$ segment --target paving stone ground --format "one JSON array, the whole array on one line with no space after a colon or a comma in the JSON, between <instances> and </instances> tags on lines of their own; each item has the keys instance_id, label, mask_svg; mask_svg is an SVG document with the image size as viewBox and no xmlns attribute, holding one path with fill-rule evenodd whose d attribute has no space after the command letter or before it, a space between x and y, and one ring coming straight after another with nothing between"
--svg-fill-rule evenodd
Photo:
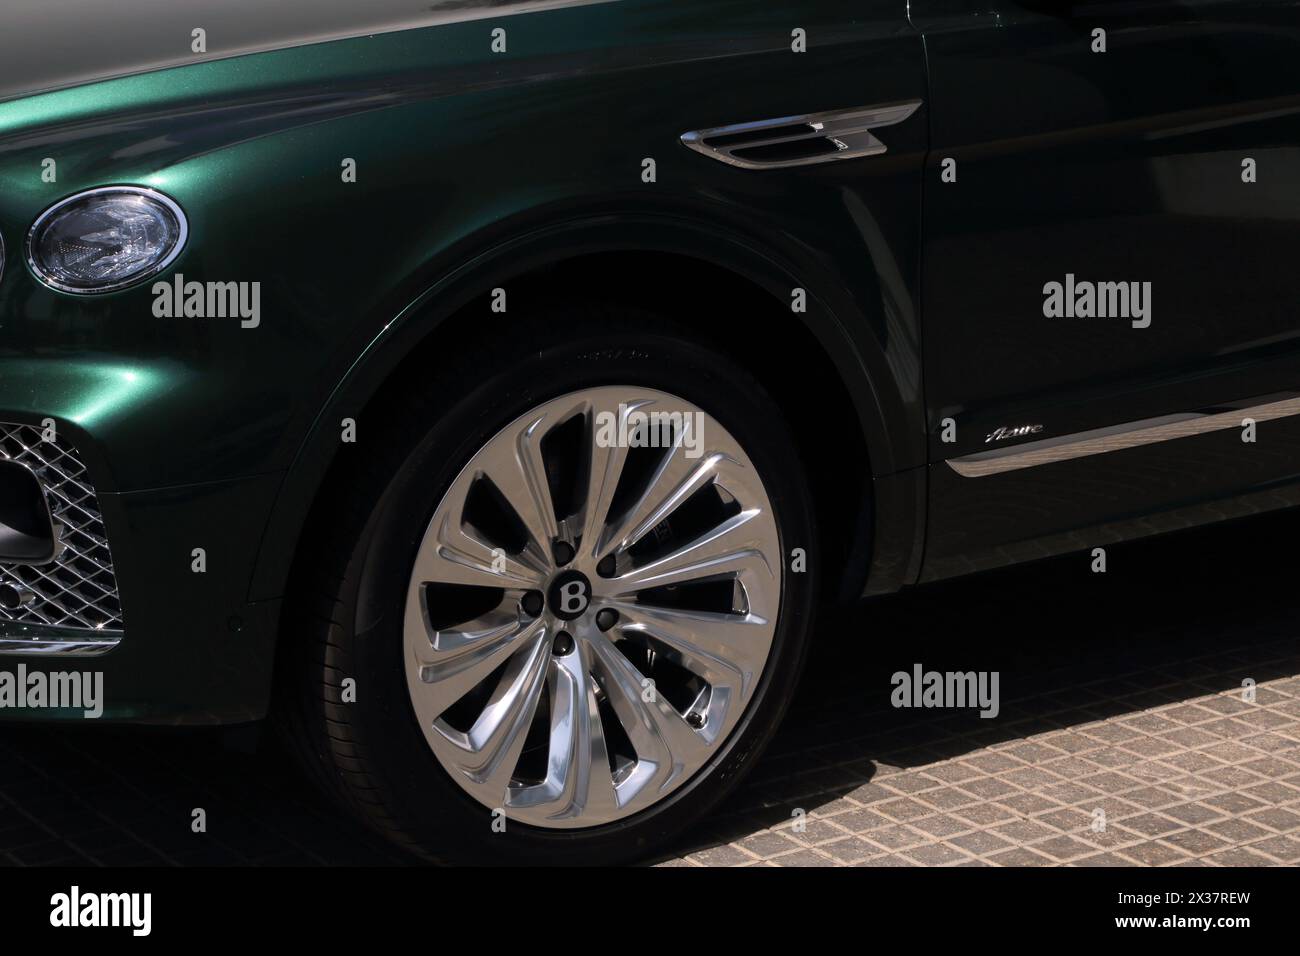
<instances>
[{"instance_id":1,"label":"paving stone ground","mask_svg":"<svg viewBox=\"0 0 1300 956\"><path fill-rule=\"evenodd\" d=\"M1086 554L918 589L823 618L806 679L783 728L754 774L709 818L654 863L672 866L978 866L1296 865L1300 860L1300 557L1286 547L1300 532L1300 515L1273 515L1241 524L1110 548L1106 575L1091 574ZM401 864L405 858L319 801L264 733L0 725L0 864ZM890 707L891 675L920 663L926 670L997 670L1002 708L993 720L968 711L901 709ZM189 828L195 806L207 811L208 832L200 837ZM1243 681L1254 681L1254 701L1243 700Z\"/></svg>"},{"instance_id":2,"label":"paving stone ground","mask_svg":"<svg viewBox=\"0 0 1300 956\"><path fill-rule=\"evenodd\" d=\"M786 734L743 793L664 863L670 865L894 866L974 866L1294 865L1300 861L1300 676L1300 659L1293 641L1276 641L1056 688L1012 703L993 727L949 716L903 724L893 713L876 714L876 728L856 736L837 723L809 723ZM1254 703L1243 702L1240 682L1256 680Z\"/></svg>"}]
</instances>

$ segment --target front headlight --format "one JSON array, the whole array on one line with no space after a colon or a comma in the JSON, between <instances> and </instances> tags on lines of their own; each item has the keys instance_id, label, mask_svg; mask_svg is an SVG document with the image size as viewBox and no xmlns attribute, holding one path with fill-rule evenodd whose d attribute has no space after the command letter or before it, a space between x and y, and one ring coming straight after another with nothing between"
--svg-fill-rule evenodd
<instances>
[{"instance_id":1,"label":"front headlight","mask_svg":"<svg viewBox=\"0 0 1300 956\"><path fill-rule=\"evenodd\" d=\"M184 213L172 199L154 190L130 186L112 186L89 190L66 198L47 209L35 220L27 236L27 260L32 273L43 283L60 291L88 294L112 291L144 280L160 272L178 256L185 243L188 229Z\"/></svg>"}]
</instances>

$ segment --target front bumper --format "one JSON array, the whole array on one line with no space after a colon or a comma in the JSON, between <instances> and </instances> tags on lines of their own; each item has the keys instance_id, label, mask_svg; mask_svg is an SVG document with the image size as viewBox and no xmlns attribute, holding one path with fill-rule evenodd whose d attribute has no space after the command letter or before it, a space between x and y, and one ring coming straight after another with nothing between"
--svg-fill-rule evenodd
<instances>
[{"instance_id":1,"label":"front bumper","mask_svg":"<svg viewBox=\"0 0 1300 956\"><path fill-rule=\"evenodd\" d=\"M72 444L31 443L40 430L31 423L0 426L0 452L27 454L29 460L56 462L63 467L38 468L57 522L63 526L60 558L44 565L0 564L0 584L27 594L26 602L0 610L0 674L33 673L86 673L102 675L103 720L154 723L229 723L259 719L268 709L280 601L248 602L249 578L282 473L141 491L95 493L93 469L79 471ZM52 706L12 706L0 695L0 720L80 719L83 711Z\"/></svg>"}]
</instances>

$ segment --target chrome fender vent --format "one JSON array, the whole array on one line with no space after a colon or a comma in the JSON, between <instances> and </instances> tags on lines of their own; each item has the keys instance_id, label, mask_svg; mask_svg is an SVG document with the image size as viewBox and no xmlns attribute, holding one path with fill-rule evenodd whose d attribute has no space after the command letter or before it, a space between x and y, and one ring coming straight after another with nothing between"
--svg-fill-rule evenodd
<instances>
[{"instance_id":1,"label":"chrome fender vent","mask_svg":"<svg viewBox=\"0 0 1300 956\"><path fill-rule=\"evenodd\" d=\"M898 124L910 117L922 103L919 99L893 104L784 117L687 132L681 135L681 142L689 148L729 165L750 169L788 168L837 160L878 155L887 152L887 146L873 134L873 130Z\"/></svg>"}]
</instances>

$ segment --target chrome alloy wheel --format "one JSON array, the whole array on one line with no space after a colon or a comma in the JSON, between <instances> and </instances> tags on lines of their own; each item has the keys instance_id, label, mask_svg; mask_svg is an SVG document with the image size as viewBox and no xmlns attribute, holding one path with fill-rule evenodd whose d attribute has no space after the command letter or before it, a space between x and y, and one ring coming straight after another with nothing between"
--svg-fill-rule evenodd
<instances>
[{"instance_id":1,"label":"chrome alloy wheel","mask_svg":"<svg viewBox=\"0 0 1300 956\"><path fill-rule=\"evenodd\" d=\"M777 526L763 483L743 449L715 419L685 400L643 387L588 388L544 403L502 429L471 458L441 499L418 548L407 592L403 634L407 684L422 731L442 767L476 801L517 821L543 828L590 827L618 820L650 807L682 785L717 753L746 710L771 652L781 594L782 567Z\"/></svg>"}]
</instances>

